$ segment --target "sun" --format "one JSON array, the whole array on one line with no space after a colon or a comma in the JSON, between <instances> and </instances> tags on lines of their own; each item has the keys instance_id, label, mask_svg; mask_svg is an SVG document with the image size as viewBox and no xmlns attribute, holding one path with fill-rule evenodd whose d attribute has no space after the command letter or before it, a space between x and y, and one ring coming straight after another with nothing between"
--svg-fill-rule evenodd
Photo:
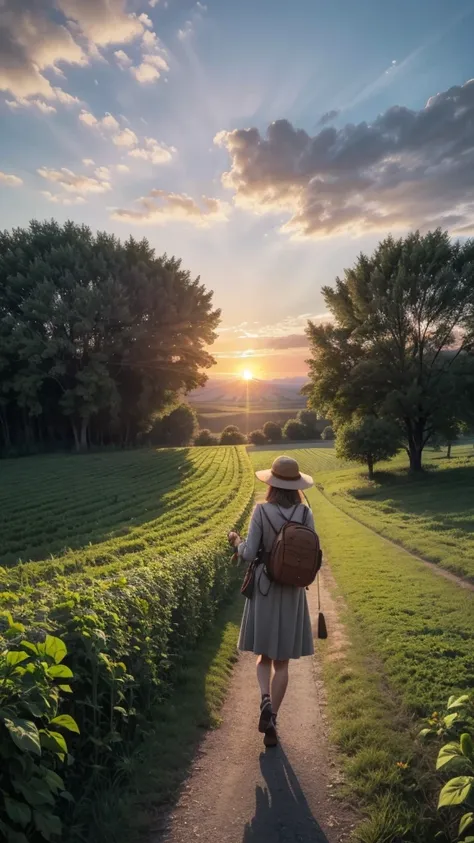
<instances>
[{"instance_id":1,"label":"sun","mask_svg":"<svg viewBox=\"0 0 474 843\"><path fill-rule=\"evenodd\" d=\"M249 369L245 369L243 372L242 377L245 381L251 381L253 378L253 374Z\"/></svg>"}]
</instances>

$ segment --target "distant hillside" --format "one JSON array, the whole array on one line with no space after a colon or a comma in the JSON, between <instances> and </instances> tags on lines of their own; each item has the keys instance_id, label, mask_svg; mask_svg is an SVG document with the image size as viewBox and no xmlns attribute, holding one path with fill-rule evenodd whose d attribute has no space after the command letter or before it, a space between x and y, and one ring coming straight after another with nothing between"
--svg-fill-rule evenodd
<instances>
[{"instance_id":1,"label":"distant hillside","mask_svg":"<svg viewBox=\"0 0 474 843\"><path fill-rule=\"evenodd\" d=\"M254 379L248 382L236 378L231 379L211 379L205 386L194 391L188 396L189 402L195 406L202 407L206 405L217 408L243 408L247 406L247 399L252 410L270 408L302 408L306 406L306 398L301 395L301 389L307 380L303 378L272 380L264 380Z\"/></svg>"}]
</instances>

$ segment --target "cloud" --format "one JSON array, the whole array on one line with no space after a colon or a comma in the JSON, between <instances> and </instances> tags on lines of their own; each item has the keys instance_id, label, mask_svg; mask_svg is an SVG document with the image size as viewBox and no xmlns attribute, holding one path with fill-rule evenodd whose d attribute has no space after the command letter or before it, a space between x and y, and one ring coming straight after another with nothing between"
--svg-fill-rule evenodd
<instances>
[{"instance_id":1,"label":"cloud","mask_svg":"<svg viewBox=\"0 0 474 843\"><path fill-rule=\"evenodd\" d=\"M140 224L158 224L173 221L188 222L200 227L205 227L215 222L224 221L228 219L229 208L228 204L217 199L203 196L200 205L192 198L185 194L178 194L156 189L151 191L148 196L138 199L136 203L138 209L117 209L112 212L112 219Z\"/></svg>"},{"instance_id":2,"label":"cloud","mask_svg":"<svg viewBox=\"0 0 474 843\"><path fill-rule=\"evenodd\" d=\"M125 0L57 0L57 5L69 20L75 21L83 33L90 41L99 46L106 46L110 44L129 42L143 33L143 22L133 14L125 13Z\"/></svg>"},{"instance_id":3,"label":"cloud","mask_svg":"<svg viewBox=\"0 0 474 843\"><path fill-rule=\"evenodd\" d=\"M0 171L0 183L11 187L15 187L23 185L23 180L17 176Z\"/></svg>"},{"instance_id":4,"label":"cloud","mask_svg":"<svg viewBox=\"0 0 474 843\"><path fill-rule=\"evenodd\" d=\"M53 1L42 4L34 0L3 0L0 6L0 90L9 91L17 98L39 96L47 100L56 99L56 93L43 71L50 69L57 70L59 64L86 64L87 57L81 45L76 42L66 25L55 20L48 12L53 5Z\"/></svg>"},{"instance_id":5,"label":"cloud","mask_svg":"<svg viewBox=\"0 0 474 843\"><path fill-rule=\"evenodd\" d=\"M84 204L86 200L83 196L71 196L60 194L53 194L49 191L41 191L42 195L50 201L54 203L63 205L67 206L71 205Z\"/></svg>"},{"instance_id":6,"label":"cloud","mask_svg":"<svg viewBox=\"0 0 474 843\"><path fill-rule=\"evenodd\" d=\"M126 0L0 0L0 90L8 91L16 98L38 97L43 101L57 100L70 105L69 96L62 89L53 87L45 72L52 71L62 75L61 65L87 65L92 59L101 57L100 49L109 45L127 43L149 31L151 21L145 13L138 16L126 12Z\"/></svg>"},{"instance_id":7,"label":"cloud","mask_svg":"<svg viewBox=\"0 0 474 843\"><path fill-rule=\"evenodd\" d=\"M121 164L117 164L116 167L117 171L122 173L126 173L130 171L130 169L127 165Z\"/></svg>"},{"instance_id":8,"label":"cloud","mask_svg":"<svg viewBox=\"0 0 474 843\"><path fill-rule=\"evenodd\" d=\"M142 83L146 83L156 81L161 75L160 71L166 71L170 69L165 59L158 55L148 54L143 55L141 64L131 68L131 72L134 76L136 80Z\"/></svg>"},{"instance_id":9,"label":"cloud","mask_svg":"<svg viewBox=\"0 0 474 843\"><path fill-rule=\"evenodd\" d=\"M111 177L110 171L108 167L104 166L100 166L94 170L94 175L101 181L109 181Z\"/></svg>"},{"instance_id":10,"label":"cloud","mask_svg":"<svg viewBox=\"0 0 474 843\"><path fill-rule=\"evenodd\" d=\"M79 120L86 125L91 126L98 126L99 122L92 113L82 110L79 116Z\"/></svg>"},{"instance_id":11,"label":"cloud","mask_svg":"<svg viewBox=\"0 0 474 843\"><path fill-rule=\"evenodd\" d=\"M193 36L197 25L202 19L207 10L207 6L198 1L194 7L194 8L190 19L186 20L183 27L178 30L177 34L178 40L185 41L192 36Z\"/></svg>"},{"instance_id":12,"label":"cloud","mask_svg":"<svg viewBox=\"0 0 474 843\"><path fill-rule=\"evenodd\" d=\"M121 131L113 136L112 139L113 143L118 146L123 146L127 147L132 146L138 143L138 137L130 128L126 128Z\"/></svg>"},{"instance_id":13,"label":"cloud","mask_svg":"<svg viewBox=\"0 0 474 843\"><path fill-rule=\"evenodd\" d=\"M338 109L333 109L323 114L319 120L318 125L324 126L334 121L338 116L340 112Z\"/></svg>"},{"instance_id":14,"label":"cloud","mask_svg":"<svg viewBox=\"0 0 474 843\"><path fill-rule=\"evenodd\" d=\"M56 113L57 109L44 101L36 98L34 99L28 99L20 97L13 101L7 100L5 101L7 106L13 110L32 107L36 108L44 114Z\"/></svg>"},{"instance_id":15,"label":"cloud","mask_svg":"<svg viewBox=\"0 0 474 843\"><path fill-rule=\"evenodd\" d=\"M176 151L175 147L168 147L159 143L155 138L145 137L145 147L138 147L128 152L128 155L132 157L149 161L154 164L159 165L170 162Z\"/></svg>"},{"instance_id":16,"label":"cloud","mask_svg":"<svg viewBox=\"0 0 474 843\"><path fill-rule=\"evenodd\" d=\"M122 50L114 51L114 55L117 62L122 69L128 68L132 63L131 58Z\"/></svg>"},{"instance_id":17,"label":"cloud","mask_svg":"<svg viewBox=\"0 0 474 843\"><path fill-rule=\"evenodd\" d=\"M103 193L111 189L111 184L107 179L99 178L95 178L81 174L76 174L67 168L63 168L56 170L45 167L37 169L38 174L46 180L57 183L68 193L76 193L80 195L91 193Z\"/></svg>"},{"instance_id":18,"label":"cloud","mask_svg":"<svg viewBox=\"0 0 474 843\"><path fill-rule=\"evenodd\" d=\"M282 213L290 217L281 229L294 236L317 238L343 234L359 235L363 233L420 227L444 226L453 231L474 232L474 79L461 86L456 86L431 98L423 109L416 111L394 105L370 123L348 124L340 129L326 127L313 137L284 120L272 123L263 137L255 127L219 133L214 141L228 150L231 160L231 170L223 175L223 184L233 190L235 203L258 213Z\"/></svg>"},{"instance_id":19,"label":"cloud","mask_svg":"<svg viewBox=\"0 0 474 843\"><path fill-rule=\"evenodd\" d=\"M88 158L84 158L83 160L82 158L82 163L86 166L95 166L95 163L93 159Z\"/></svg>"},{"instance_id":20,"label":"cloud","mask_svg":"<svg viewBox=\"0 0 474 843\"><path fill-rule=\"evenodd\" d=\"M157 6L155 5L158 5L159 0L149 0L149 6L153 8Z\"/></svg>"},{"instance_id":21,"label":"cloud","mask_svg":"<svg viewBox=\"0 0 474 843\"><path fill-rule=\"evenodd\" d=\"M143 13L139 15L139 21L146 27L150 29L153 29L153 23L149 16L145 13Z\"/></svg>"}]
</instances>

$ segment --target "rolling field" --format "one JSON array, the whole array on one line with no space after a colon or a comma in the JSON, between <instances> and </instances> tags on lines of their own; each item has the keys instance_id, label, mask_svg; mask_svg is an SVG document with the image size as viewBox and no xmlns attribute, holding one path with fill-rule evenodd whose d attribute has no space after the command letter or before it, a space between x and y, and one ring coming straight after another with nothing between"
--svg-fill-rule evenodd
<instances>
[{"instance_id":1,"label":"rolling field","mask_svg":"<svg viewBox=\"0 0 474 843\"><path fill-rule=\"evenodd\" d=\"M236 425L244 433L263 428L264 424L268 421L272 421L283 426L290 419L295 418L301 407L292 409L250 409L248 413L244 407L238 408L224 407L207 408L203 406L195 408L198 414L198 421L200 428L207 428L213 433L218 434L228 425Z\"/></svg>"},{"instance_id":2,"label":"rolling field","mask_svg":"<svg viewBox=\"0 0 474 843\"><path fill-rule=\"evenodd\" d=\"M0 586L26 582L30 585L64 574L105 574L132 569L155 559L204 545L218 536L221 542L223 524L234 525L248 505L252 492L252 484L247 455L242 448L228 447L219 449L205 448L101 454L82 457L49 457L4 462L0 492L0 577Z\"/></svg>"}]
</instances>

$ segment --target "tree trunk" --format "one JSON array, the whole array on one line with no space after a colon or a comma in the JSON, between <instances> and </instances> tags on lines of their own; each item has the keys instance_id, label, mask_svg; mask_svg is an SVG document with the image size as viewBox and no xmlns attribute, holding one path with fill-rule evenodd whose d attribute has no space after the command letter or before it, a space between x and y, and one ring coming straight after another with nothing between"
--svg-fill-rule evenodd
<instances>
[{"instance_id":1,"label":"tree trunk","mask_svg":"<svg viewBox=\"0 0 474 843\"><path fill-rule=\"evenodd\" d=\"M84 451L88 449L88 442L87 438L88 426L89 422L86 418L82 418L81 422L80 443L80 449Z\"/></svg>"},{"instance_id":2,"label":"tree trunk","mask_svg":"<svg viewBox=\"0 0 474 843\"><path fill-rule=\"evenodd\" d=\"M0 408L0 418L5 447L8 452L11 446L11 442L10 431L7 416L4 408Z\"/></svg>"},{"instance_id":3,"label":"tree trunk","mask_svg":"<svg viewBox=\"0 0 474 843\"><path fill-rule=\"evenodd\" d=\"M367 457L368 473L369 479L373 480L374 474L374 462L372 457L371 455Z\"/></svg>"},{"instance_id":4,"label":"tree trunk","mask_svg":"<svg viewBox=\"0 0 474 843\"><path fill-rule=\"evenodd\" d=\"M75 422L71 420L71 425L73 430L75 446L75 449L78 453L80 450L80 441L77 426Z\"/></svg>"},{"instance_id":5,"label":"tree trunk","mask_svg":"<svg viewBox=\"0 0 474 843\"><path fill-rule=\"evenodd\" d=\"M452 443L448 443L447 448L447 458L450 459L451 459L451 455Z\"/></svg>"},{"instance_id":6,"label":"tree trunk","mask_svg":"<svg viewBox=\"0 0 474 843\"><path fill-rule=\"evenodd\" d=\"M413 445L410 445L409 450L410 467L411 471L416 472L422 472L422 454L423 450L422 447L414 443Z\"/></svg>"},{"instance_id":7,"label":"tree trunk","mask_svg":"<svg viewBox=\"0 0 474 843\"><path fill-rule=\"evenodd\" d=\"M408 445L407 450L410 463L410 470L414 472L422 472L422 457L424 445L424 434L425 426L423 421L417 421L412 428L411 423L407 423L407 435Z\"/></svg>"}]
</instances>

